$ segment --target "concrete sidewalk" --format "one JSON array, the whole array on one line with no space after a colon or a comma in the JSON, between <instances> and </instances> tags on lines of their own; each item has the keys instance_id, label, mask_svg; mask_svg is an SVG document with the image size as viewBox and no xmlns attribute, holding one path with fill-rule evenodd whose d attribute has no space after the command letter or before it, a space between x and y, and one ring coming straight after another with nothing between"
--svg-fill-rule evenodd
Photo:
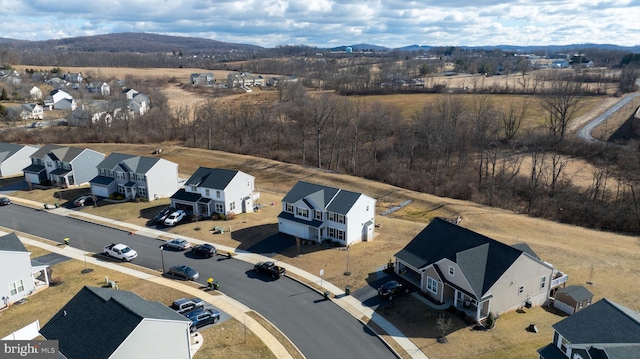
<instances>
[{"instance_id":1,"label":"concrete sidewalk","mask_svg":"<svg viewBox=\"0 0 640 359\"><path fill-rule=\"evenodd\" d=\"M379 326L414 359L429 359L426 355L391 323L355 298L345 293L342 289L312 274L283 262L277 264L283 266L288 273L304 279L303 284L312 283L329 291L333 296L331 300L357 319L367 318ZM110 224L117 228L152 238L184 238L193 243L199 244L207 242L194 238L187 237L132 224L60 207L48 211L55 214L74 218L94 223ZM234 258L252 264L273 259L257 254L239 250L234 248L213 243L219 251L236 253ZM266 332L270 338L266 338L254 331L272 350L277 358L287 358L292 356L285 350L286 355L279 354L280 350L284 348L269 332L254 321L256 325ZM43 209L45 204L9 196L13 202L39 209ZM219 308L235 317L234 313L241 314L241 318L249 318L241 311L228 311L221 306ZM235 302L235 308L243 308L244 306L223 295L230 302ZM196 291L200 296L203 292L180 283L176 283ZM164 278L153 277L160 282L165 281L174 282ZM271 344L271 338L277 342ZM186 288L184 292L191 293ZM253 327L248 328L253 331Z\"/></svg>"}]
</instances>

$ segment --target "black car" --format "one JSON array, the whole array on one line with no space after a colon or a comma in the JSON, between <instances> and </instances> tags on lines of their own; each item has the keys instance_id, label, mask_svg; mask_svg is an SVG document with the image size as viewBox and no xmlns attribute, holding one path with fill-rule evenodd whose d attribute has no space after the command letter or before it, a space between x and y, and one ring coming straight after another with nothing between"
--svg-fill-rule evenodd
<instances>
[{"instance_id":1,"label":"black car","mask_svg":"<svg viewBox=\"0 0 640 359\"><path fill-rule=\"evenodd\" d=\"M220 318L220 312L216 310L208 309L199 309L188 312L184 314L186 318L190 319L192 322L190 329L191 332L195 332L197 329L206 325L216 323Z\"/></svg>"},{"instance_id":2,"label":"black car","mask_svg":"<svg viewBox=\"0 0 640 359\"><path fill-rule=\"evenodd\" d=\"M191 252L194 254L209 258L216 254L216 249L213 245L209 244L200 244L193 247L192 246Z\"/></svg>"},{"instance_id":3,"label":"black car","mask_svg":"<svg viewBox=\"0 0 640 359\"><path fill-rule=\"evenodd\" d=\"M9 198L5 197L0 197L0 206L8 205L11 204L11 200Z\"/></svg>"},{"instance_id":4,"label":"black car","mask_svg":"<svg viewBox=\"0 0 640 359\"><path fill-rule=\"evenodd\" d=\"M164 223L164 221L169 215L177 210L175 207L170 206L161 210L157 215L153 217L153 222L156 223Z\"/></svg>"},{"instance_id":5,"label":"black car","mask_svg":"<svg viewBox=\"0 0 640 359\"><path fill-rule=\"evenodd\" d=\"M84 195L74 200L74 205L78 207L82 207L88 205L90 205L94 203L94 198L90 195Z\"/></svg>"},{"instance_id":6,"label":"black car","mask_svg":"<svg viewBox=\"0 0 640 359\"><path fill-rule=\"evenodd\" d=\"M394 297L400 294L404 294L409 293L409 287L404 283L394 280L384 283L378 290L378 293L381 297L392 301Z\"/></svg>"},{"instance_id":7,"label":"black car","mask_svg":"<svg viewBox=\"0 0 640 359\"><path fill-rule=\"evenodd\" d=\"M188 266L184 265L175 265L169 269L166 273L169 275L186 280L197 280L199 277L199 273L194 269Z\"/></svg>"}]
</instances>

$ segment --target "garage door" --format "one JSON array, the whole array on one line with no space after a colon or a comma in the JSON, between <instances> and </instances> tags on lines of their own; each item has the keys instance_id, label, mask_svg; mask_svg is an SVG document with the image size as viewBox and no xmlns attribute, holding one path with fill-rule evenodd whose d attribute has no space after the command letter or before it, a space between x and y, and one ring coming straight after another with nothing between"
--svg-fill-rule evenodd
<instances>
[{"instance_id":1,"label":"garage door","mask_svg":"<svg viewBox=\"0 0 640 359\"><path fill-rule=\"evenodd\" d=\"M39 184L40 182L39 178L37 174L27 173L25 173L25 178L26 182L32 183L35 184Z\"/></svg>"},{"instance_id":2,"label":"garage door","mask_svg":"<svg viewBox=\"0 0 640 359\"><path fill-rule=\"evenodd\" d=\"M91 193L96 196L108 198L106 197L109 197L108 188L100 186L91 186Z\"/></svg>"},{"instance_id":3,"label":"garage door","mask_svg":"<svg viewBox=\"0 0 640 359\"><path fill-rule=\"evenodd\" d=\"M556 300L555 302L554 300L554 307L570 315L574 312L573 308L569 305L560 301Z\"/></svg>"},{"instance_id":4,"label":"garage door","mask_svg":"<svg viewBox=\"0 0 640 359\"><path fill-rule=\"evenodd\" d=\"M296 223L281 219L279 223L279 231L302 239L308 239L308 226L306 225Z\"/></svg>"}]
</instances>

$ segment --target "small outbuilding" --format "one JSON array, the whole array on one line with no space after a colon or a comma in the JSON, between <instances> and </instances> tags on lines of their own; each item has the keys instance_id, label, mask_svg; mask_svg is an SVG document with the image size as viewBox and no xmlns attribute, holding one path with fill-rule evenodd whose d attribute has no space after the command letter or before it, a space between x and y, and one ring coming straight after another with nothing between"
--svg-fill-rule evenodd
<instances>
[{"instance_id":1,"label":"small outbuilding","mask_svg":"<svg viewBox=\"0 0 640 359\"><path fill-rule=\"evenodd\" d=\"M591 305L593 298L593 294L583 286L577 286L570 286L557 290L555 296L554 307L570 315L571 315Z\"/></svg>"}]
</instances>

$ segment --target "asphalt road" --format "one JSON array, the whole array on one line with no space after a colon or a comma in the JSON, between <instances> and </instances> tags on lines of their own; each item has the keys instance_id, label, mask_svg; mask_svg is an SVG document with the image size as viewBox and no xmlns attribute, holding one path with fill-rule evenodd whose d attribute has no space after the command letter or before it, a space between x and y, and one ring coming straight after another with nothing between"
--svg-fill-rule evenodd
<instances>
[{"instance_id":1,"label":"asphalt road","mask_svg":"<svg viewBox=\"0 0 640 359\"><path fill-rule=\"evenodd\" d=\"M112 243L123 243L129 245L139 253L133 263L152 269L161 269L163 260L166 269L175 264L187 264L200 272L199 283L204 285L209 276L221 282L220 291L253 309L269 320L294 342L307 358L351 358L386 359L395 357L391 351L371 332L357 320L330 301L323 300L321 295L305 286L286 277L277 280L254 274L250 265L244 262L219 256L208 259L193 258L189 252L161 251L159 247L162 241L137 235L103 226L53 214L43 211L13 204L0 208L0 226L28 233L60 242L69 237L71 246L90 252L100 253L105 245Z\"/></svg>"},{"instance_id":2,"label":"asphalt road","mask_svg":"<svg viewBox=\"0 0 640 359\"><path fill-rule=\"evenodd\" d=\"M614 113L628 103L634 98L640 95L639 93L635 93L627 96L622 99L611 107L607 109L604 113L593 120L579 130L578 129L577 135L582 139L591 142L602 142L591 135L592 131Z\"/></svg>"}]
</instances>

